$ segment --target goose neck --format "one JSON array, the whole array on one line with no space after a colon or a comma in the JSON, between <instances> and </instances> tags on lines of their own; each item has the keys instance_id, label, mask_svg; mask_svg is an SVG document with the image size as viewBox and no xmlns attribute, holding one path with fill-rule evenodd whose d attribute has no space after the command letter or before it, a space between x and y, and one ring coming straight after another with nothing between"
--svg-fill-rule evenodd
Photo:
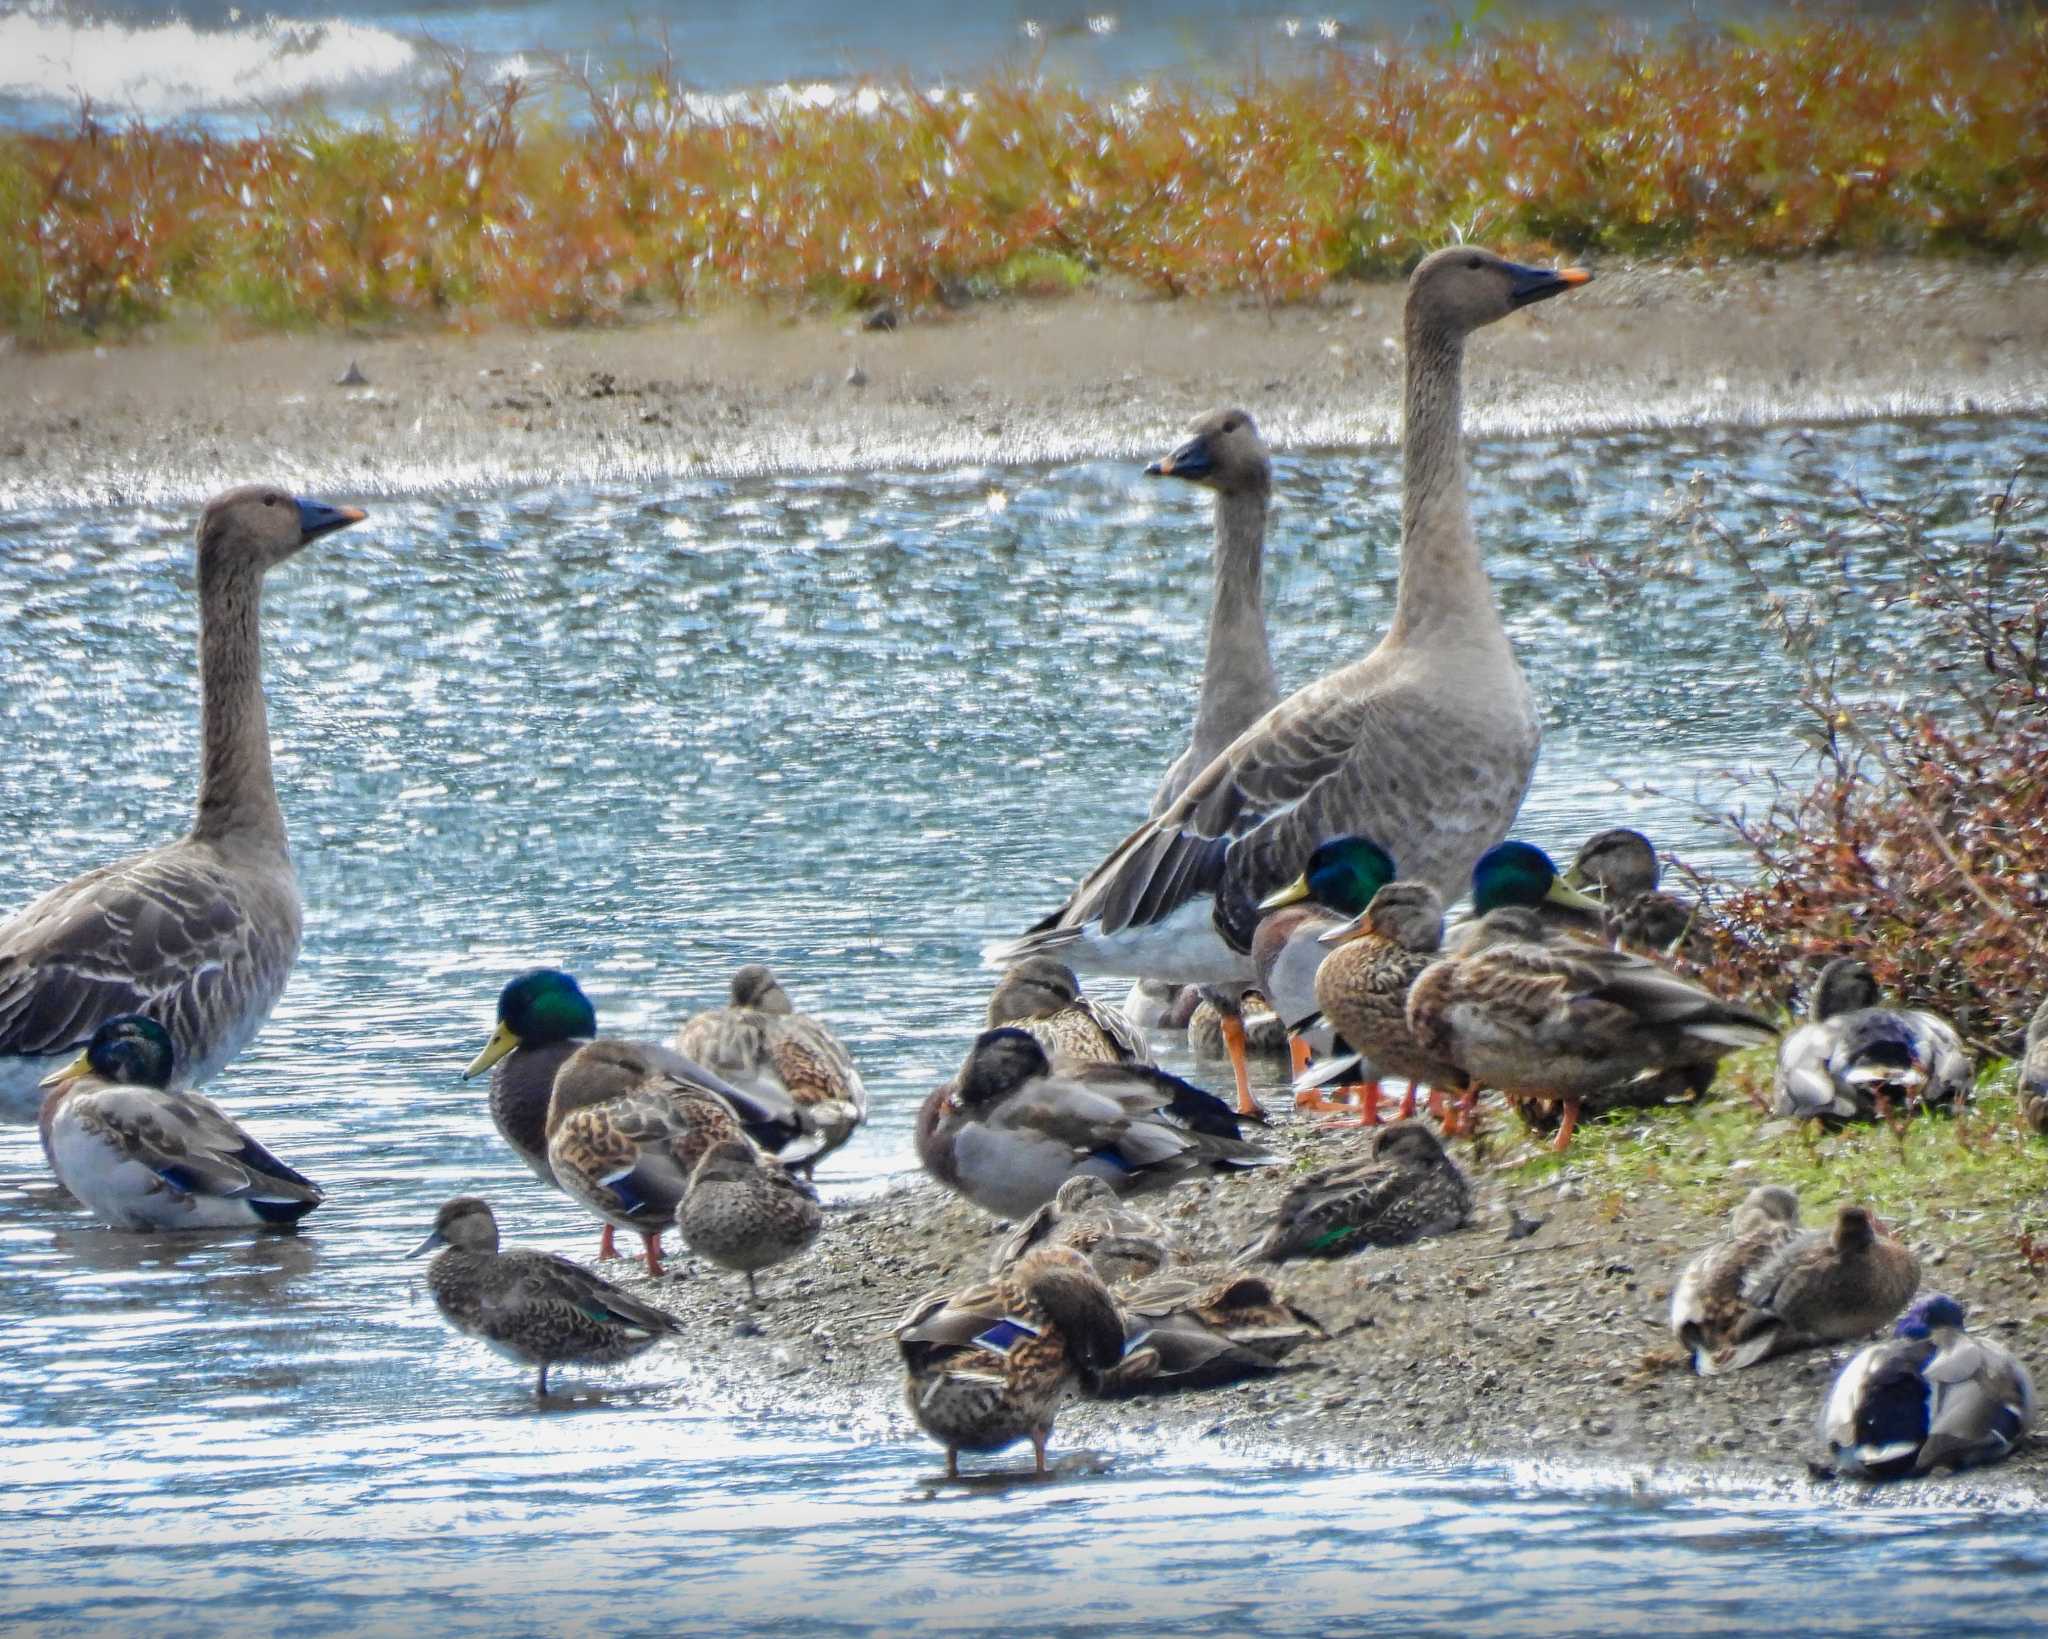
<instances>
[{"instance_id":1,"label":"goose neck","mask_svg":"<svg viewBox=\"0 0 2048 1639\"><path fill-rule=\"evenodd\" d=\"M1396 607L1389 637L1407 636L1449 625L1469 625L1499 631L1499 619L1471 523L1461 431L1463 334L1411 313L1408 320L1404 406L1402 543Z\"/></svg>"},{"instance_id":2,"label":"goose neck","mask_svg":"<svg viewBox=\"0 0 2048 1639\"><path fill-rule=\"evenodd\" d=\"M260 625L262 576L238 564L210 569L202 562L200 586L200 665L202 704L202 767L193 836L214 842L232 837L286 846L285 825L275 790L261 672Z\"/></svg>"},{"instance_id":3,"label":"goose neck","mask_svg":"<svg viewBox=\"0 0 2048 1639\"><path fill-rule=\"evenodd\" d=\"M1216 501L1213 582L1202 689L1194 735L1198 756L1204 747L1211 757L1275 702L1277 692L1263 602L1263 551L1268 505L1266 489L1220 493Z\"/></svg>"}]
</instances>

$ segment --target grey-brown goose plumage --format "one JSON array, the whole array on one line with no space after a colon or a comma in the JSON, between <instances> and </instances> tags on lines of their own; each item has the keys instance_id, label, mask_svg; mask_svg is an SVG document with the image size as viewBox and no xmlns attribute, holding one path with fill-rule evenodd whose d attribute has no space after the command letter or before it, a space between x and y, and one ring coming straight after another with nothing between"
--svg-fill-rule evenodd
<instances>
[{"instance_id":1,"label":"grey-brown goose plumage","mask_svg":"<svg viewBox=\"0 0 2048 1639\"><path fill-rule=\"evenodd\" d=\"M1455 896L1481 853L1505 835L1529 781L1541 734L1535 706L1500 619L1470 518L1460 431L1463 350L1469 332L1586 280L1584 272L1525 269L1477 248L1455 248L1427 257L1411 279L1407 301L1402 557L1392 622L1373 652L1282 700L1213 760L1169 809L1131 834L1050 917L989 955L1002 964L1030 954L1057 954L1076 969L1241 989L1255 981L1250 949L1260 901L1296 876L1319 841L1348 832L1371 836L1401 862L1403 873Z\"/></svg>"},{"instance_id":2,"label":"grey-brown goose plumage","mask_svg":"<svg viewBox=\"0 0 2048 1639\"><path fill-rule=\"evenodd\" d=\"M35 1120L41 1079L81 1052L100 1025L119 1015L140 1014L160 1022L172 1037L177 1086L203 1085L253 1039L282 993L301 943L301 904L273 777L261 674L260 615L264 575L321 536L361 520L363 512L299 499L274 486L254 485L217 495L202 511L196 539L203 753L195 818L189 833L171 844L90 871L46 893L0 925L0 1119Z\"/></svg>"}]
</instances>

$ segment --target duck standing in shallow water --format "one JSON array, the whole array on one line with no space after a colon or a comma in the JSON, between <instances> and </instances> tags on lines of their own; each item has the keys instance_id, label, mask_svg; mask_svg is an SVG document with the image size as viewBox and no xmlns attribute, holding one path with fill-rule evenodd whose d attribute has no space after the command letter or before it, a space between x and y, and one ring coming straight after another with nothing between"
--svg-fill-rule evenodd
<instances>
[{"instance_id":1,"label":"duck standing in shallow water","mask_svg":"<svg viewBox=\"0 0 2048 1639\"><path fill-rule=\"evenodd\" d=\"M1171 807L1133 832L1049 917L989 955L1003 965L1028 955L1055 954L1078 970L1199 984L1240 994L1257 981L1250 948L1261 901L1298 875L1318 842L1347 833L1374 837L1416 879L1456 895L1479 855L1504 836L1527 788L1540 741L1540 718L1501 621L1471 524L1460 430L1463 351L1470 332L1587 281L1587 273L1523 268L1476 247L1454 247L1425 258L1410 280L1405 316L1404 483L1401 566L1392 623L1371 654L1282 700L1211 762ZM1254 1110L1240 1040L1233 1040L1241 1112Z\"/></svg>"},{"instance_id":2,"label":"duck standing in shallow water","mask_svg":"<svg viewBox=\"0 0 2048 1639\"><path fill-rule=\"evenodd\" d=\"M742 1139L717 1142L702 1156L691 1173L688 1190L675 1209L676 1228L690 1250L722 1268L746 1275L749 1302L758 1299L757 1273L798 1256L816 1240L824 1221L816 1189Z\"/></svg>"},{"instance_id":3,"label":"duck standing in shallow water","mask_svg":"<svg viewBox=\"0 0 2048 1639\"><path fill-rule=\"evenodd\" d=\"M219 495L206 505L197 529L202 765L193 826L179 841L88 872L46 893L0 925L0 1120L35 1120L43 1078L80 1053L100 1025L119 1015L143 1015L160 1022L171 1038L177 1086L202 1086L252 1041L280 997L297 958L301 933L300 900L272 770L261 670L260 611L264 576L316 539L363 519L361 510L301 500L271 486L248 486Z\"/></svg>"},{"instance_id":4,"label":"duck standing in shallow water","mask_svg":"<svg viewBox=\"0 0 2048 1639\"><path fill-rule=\"evenodd\" d=\"M1419 1122L1402 1122L1375 1130L1369 1156L1307 1174L1286 1193L1268 1230L1237 1257L1238 1264L1346 1256L1369 1247L1395 1246L1455 1231L1469 1219L1472 1202L1471 1185L1431 1131Z\"/></svg>"},{"instance_id":5,"label":"duck standing in shallow water","mask_svg":"<svg viewBox=\"0 0 2048 1639\"><path fill-rule=\"evenodd\" d=\"M1190 1175L1277 1164L1272 1152L1241 1137L1240 1120L1223 1101L1160 1070L1103 1065L1053 1067L1040 1043L1022 1029L1002 1028L978 1037L959 1073L928 1096L917 1121L916 1144L924 1169L949 1189L999 1217L1021 1218L1052 1198L1067 1179L1084 1174L1100 1177L1121 1195L1165 1188Z\"/></svg>"},{"instance_id":6,"label":"duck standing in shallow water","mask_svg":"<svg viewBox=\"0 0 2048 1639\"><path fill-rule=\"evenodd\" d=\"M202 1094L170 1090L175 1068L172 1037L156 1020L125 1014L101 1024L77 1061L46 1079L40 1124L44 1150L60 1184L110 1227L126 1230L191 1230L257 1227L289 1230L325 1199L319 1187L272 1155Z\"/></svg>"},{"instance_id":7,"label":"duck standing in shallow water","mask_svg":"<svg viewBox=\"0 0 2048 1639\"><path fill-rule=\"evenodd\" d=\"M682 1323L666 1312L633 1297L583 1267L549 1253L524 1249L500 1250L498 1227L490 1205L477 1197L459 1197L444 1203L429 1234L407 1257L444 1247L428 1269L428 1286L443 1317L459 1332L479 1339L503 1357L537 1369L535 1397L546 1399L549 1368L559 1364L612 1364L631 1359L665 1339L682 1335Z\"/></svg>"},{"instance_id":8,"label":"duck standing in shallow water","mask_svg":"<svg viewBox=\"0 0 2048 1639\"><path fill-rule=\"evenodd\" d=\"M917 1302L895 1333L906 1372L906 1400L919 1427L947 1450L947 1479L957 1479L959 1451L995 1451L1027 1439L1032 1443L1036 1474L1046 1474L1046 1446L1060 1406L1076 1391L1094 1392L1122 1355L1125 1333L1122 1318L1107 1289L1080 1253L1057 1246L1033 1249L995 1280L952 1294L934 1294Z\"/></svg>"},{"instance_id":9,"label":"duck standing in shallow water","mask_svg":"<svg viewBox=\"0 0 2048 1639\"><path fill-rule=\"evenodd\" d=\"M1917 1290L1920 1271L1916 1255L1880 1230L1868 1209L1852 1205L1840 1207L1831 1232L1808 1231L1793 1238L1761 1262L1743 1282L1742 1298L1749 1311L1734 1327L1718 1361L1723 1370L1742 1369L1787 1352L1865 1335L1895 1318Z\"/></svg>"},{"instance_id":10,"label":"duck standing in shallow water","mask_svg":"<svg viewBox=\"0 0 2048 1639\"><path fill-rule=\"evenodd\" d=\"M678 1028L676 1050L730 1083L748 1092L793 1101L807 1131L817 1136L817 1148L798 1163L809 1169L844 1145L867 1117L865 1085L848 1051L822 1023L798 1011L772 970L761 964L747 964L733 975L728 1006L696 1015Z\"/></svg>"},{"instance_id":11,"label":"duck standing in shallow water","mask_svg":"<svg viewBox=\"0 0 2048 1639\"><path fill-rule=\"evenodd\" d=\"M1974 1069L1953 1026L1930 1012L1887 1008L1868 965L1852 958L1838 958L1822 968L1812 998L1810 1021L1788 1034L1781 1045L1772 1107L1774 1115L1817 1120L1829 1126L1888 1118L1893 1112L1960 1103L1970 1095Z\"/></svg>"},{"instance_id":12,"label":"duck standing in shallow water","mask_svg":"<svg viewBox=\"0 0 2048 1639\"><path fill-rule=\"evenodd\" d=\"M1065 1063L1151 1066L1155 1061L1142 1036L1119 1011L1086 998L1072 969L1053 958L1038 957L1019 962L1005 973L992 994L986 1010L986 1028L1017 1027L1035 1037L1054 1061Z\"/></svg>"},{"instance_id":13,"label":"duck standing in shallow water","mask_svg":"<svg viewBox=\"0 0 2048 1639\"><path fill-rule=\"evenodd\" d=\"M1891 1478L1995 1463L2008 1455L2024 1440L2036 1413L2035 1391L2028 1370L1998 1343L1966 1332L1962 1305L1943 1293L1916 1301L1896 1324L1894 1338L1861 1349L1837 1377L1822 1408L1821 1429L1839 1473L1862 1478Z\"/></svg>"},{"instance_id":14,"label":"duck standing in shallow water","mask_svg":"<svg viewBox=\"0 0 2048 1639\"><path fill-rule=\"evenodd\" d=\"M1685 1266L1673 1288L1669 1314L1672 1331L1690 1356L1696 1373L1705 1377L1728 1369L1737 1330L1751 1313L1741 1294L1750 1275L1800 1233L1798 1200L1793 1190L1769 1184L1753 1189L1733 1213L1725 1237L1695 1255Z\"/></svg>"}]
</instances>

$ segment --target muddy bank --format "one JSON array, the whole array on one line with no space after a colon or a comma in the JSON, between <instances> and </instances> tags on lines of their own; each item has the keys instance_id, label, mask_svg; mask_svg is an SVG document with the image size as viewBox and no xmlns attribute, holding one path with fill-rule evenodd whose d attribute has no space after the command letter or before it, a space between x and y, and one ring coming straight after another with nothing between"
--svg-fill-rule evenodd
<instances>
[{"instance_id":1,"label":"muddy bank","mask_svg":"<svg viewBox=\"0 0 2048 1639\"><path fill-rule=\"evenodd\" d=\"M1133 457L1155 453L1192 414L1227 400L1252 408L1277 448L1385 443L1398 426L1400 286L1343 287L1320 305L1280 309L1088 295L912 316L892 332L821 317L782 322L747 310L623 331L159 340L53 354L0 353L0 508L143 500L179 505L257 475L338 497L589 480L658 482L689 475ZM1592 287L1491 328L1472 347L1467 426L1479 435L1977 412L2038 412L2048 407L2048 266L1846 259L1773 265L1601 267ZM336 385L354 360L366 385Z\"/></svg>"},{"instance_id":2,"label":"muddy bank","mask_svg":"<svg viewBox=\"0 0 2048 1639\"><path fill-rule=\"evenodd\" d=\"M1825 1455L1812 1430L1826 1387L1853 1347L1793 1355L1726 1378L1697 1380L1680 1360L1664 1323L1676 1272L1763 1169L1730 1178L1724 1197L1594 1188L1574 1169L1533 1181L1518 1172L1534 1153L1504 1115L1495 1115L1482 1159L1463 1141L1454 1149L1474 1177L1480 1207L1463 1233L1408 1248L1280 1268L1276 1285L1325 1324L1331 1341L1303 1348L1292 1369L1233 1387L1067 1407L1052 1440L1055 1456L1091 1448L1118 1462L1179 1438L1204 1437L1245 1453L1372 1464L1459 1461L1530 1463L1536 1475L1682 1492L1708 1485L1804 1494L1844 1505L2035 1506L2048 1494L2048 1447L2038 1444L1991 1471L1881 1486L1813 1480L1807 1461ZM980 1278L1000 1233L988 1215L920 1180L882 1198L832 1211L823 1238L803 1261L763 1278L763 1304L749 1314L739 1280L677 1256L661 1282L618 1263L619 1277L688 1318L681 1370L707 1402L757 1408L800 1399L856 1429L921 1440L901 1402L900 1366L889 1331L919 1293ZM1907 1236L1923 1260L1925 1286L1963 1295L1973 1324L2039 1367L2048 1333L2048 1301L2032 1272L1956 1233ZM1202 1182L1147 1201L1200 1258L1226 1256L1250 1240L1287 1185L1292 1168ZM1362 1139L1276 1116L1273 1138L1300 1167L1338 1159ZM1002 1456L967 1458L969 1470L1029 1468L1028 1448ZM1824 1222L1833 1205L1807 1202L1807 1222ZM1541 1227L1509 1240L1516 1215Z\"/></svg>"}]
</instances>

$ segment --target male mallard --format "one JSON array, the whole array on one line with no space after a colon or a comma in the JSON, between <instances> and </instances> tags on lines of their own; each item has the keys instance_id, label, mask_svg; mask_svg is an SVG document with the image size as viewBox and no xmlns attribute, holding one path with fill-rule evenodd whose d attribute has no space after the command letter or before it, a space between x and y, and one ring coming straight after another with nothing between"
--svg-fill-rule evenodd
<instances>
[{"instance_id":1,"label":"male mallard","mask_svg":"<svg viewBox=\"0 0 2048 1639\"><path fill-rule=\"evenodd\" d=\"M1724 1237L1699 1252L1686 1264L1673 1288L1669 1323L1680 1344L1689 1351L1696 1372L1704 1377L1724 1371L1735 1333L1750 1312L1741 1295L1749 1274L1799 1234L1799 1206L1795 1192L1783 1186L1769 1185L1753 1188L1734 1212Z\"/></svg>"},{"instance_id":2,"label":"male mallard","mask_svg":"<svg viewBox=\"0 0 2048 1639\"><path fill-rule=\"evenodd\" d=\"M1105 1378L1099 1391L1104 1396L1220 1386L1277 1370L1297 1347L1329 1337L1319 1320L1281 1298L1264 1277L1218 1266L1194 1266L1170 1269L1114 1294L1125 1320L1125 1354Z\"/></svg>"},{"instance_id":3,"label":"male mallard","mask_svg":"<svg viewBox=\"0 0 2048 1639\"><path fill-rule=\"evenodd\" d=\"M1380 845L1363 836L1344 836L1317 845L1300 875L1262 900L1251 952L1261 991L1290 1032L1291 1069L1298 1077L1307 1067L1311 1053L1325 1057L1333 1051L1335 1032L1326 1019L1318 1019L1317 974L1329 952L1322 936L1362 914L1376 893L1395 877L1394 862Z\"/></svg>"},{"instance_id":4,"label":"male mallard","mask_svg":"<svg viewBox=\"0 0 2048 1639\"><path fill-rule=\"evenodd\" d=\"M1555 1147L1568 1147L1584 1098L1651 1069L1712 1065L1732 1049L1766 1043L1777 1033L1769 1020L1749 1008L1726 1002L1637 955L1576 941L1547 943L1541 923L1531 911L1512 907L1485 915L1461 948L1430 966L1414 983L1408 999L1408 1026L1422 1050L1455 1063L1472 1083L1500 1091L1512 1102L1562 1100L1564 1112Z\"/></svg>"},{"instance_id":5,"label":"male mallard","mask_svg":"<svg viewBox=\"0 0 2048 1639\"><path fill-rule=\"evenodd\" d=\"M1456 951L1488 915L1499 910L1517 908L1534 913L1547 937L1596 939L1600 936L1602 904L1571 886L1558 872L1550 856L1539 846L1511 838L1487 850L1472 868L1470 915L1452 927L1446 939L1447 948Z\"/></svg>"},{"instance_id":6,"label":"male mallard","mask_svg":"<svg viewBox=\"0 0 2048 1639\"><path fill-rule=\"evenodd\" d=\"M687 1192L675 1208L675 1226L690 1250L716 1265L746 1275L749 1301L757 1299L756 1273L799 1255L816 1239L824 1222L816 1188L741 1138L719 1142L706 1151L690 1174Z\"/></svg>"},{"instance_id":7,"label":"male mallard","mask_svg":"<svg viewBox=\"0 0 2048 1639\"><path fill-rule=\"evenodd\" d=\"M1302 1257L1337 1258L1370 1247L1394 1246L1448 1233L1462 1226L1470 1216L1473 1193L1464 1175L1425 1124L1404 1121L1374 1130L1368 1156L1309 1173L1288 1190L1266 1232L1237 1256L1237 1263L1280 1262Z\"/></svg>"},{"instance_id":8,"label":"male mallard","mask_svg":"<svg viewBox=\"0 0 2048 1639\"><path fill-rule=\"evenodd\" d=\"M1072 969L1050 957L1032 957L1014 965L1002 976L987 1005L986 1026L992 1029L1007 1026L1022 1028L1038 1040L1052 1059L1061 1063L1152 1066L1154 1060L1143 1038L1118 1010L1086 998Z\"/></svg>"},{"instance_id":9,"label":"male mallard","mask_svg":"<svg viewBox=\"0 0 2048 1639\"><path fill-rule=\"evenodd\" d=\"M264 576L318 538L363 519L363 511L294 498L276 487L253 485L229 491L207 503L197 529L202 760L194 823L186 836L168 845L92 870L43 894L0 925L0 1121L35 1120L42 1079L81 1052L100 1025L118 1016L139 1014L158 1020L170 1034L176 1085L202 1086L252 1041L280 997L296 960L302 931L300 899L273 777L262 681L259 620Z\"/></svg>"},{"instance_id":10,"label":"male mallard","mask_svg":"<svg viewBox=\"0 0 2048 1639\"><path fill-rule=\"evenodd\" d=\"M978 1036L957 1076L928 1096L917 1121L916 1142L924 1169L950 1189L999 1217L1021 1218L1052 1197L1067 1178L1087 1172L1103 1178L1122 1195L1166 1186L1192 1174L1274 1164L1273 1153L1240 1137L1239 1119L1221 1099L1164 1072L1137 1066L1092 1065L1053 1067L1040 1044L1025 1031L1005 1027Z\"/></svg>"},{"instance_id":11,"label":"male mallard","mask_svg":"<svg viewBox=\"0 0 2048 1639\"><path fill-rule=\"evenodd\" d=\"M1588 281L1585 271L1523 268L1477 246L1457 246L1424 258L1410 278L1405 310L1404 486L1401 563L1391 623L1383 639L1360 661L1315 680L1266 712L1202 770L1175 803L1130 834L1051 915L989 955L1000 966L1035 953L1056 955L1081 971L1200 984L1236 994L1257 982L1250 950L1260 901L1300 873L1317 843L1346 833L1380 838L1412 877L1455 894L1481 852L1504 836L1526 790L1540 742L1540 718L1497 609L1471 521L1460 429L1464 346L1472 331ZM1239 1030L1229 1029L1241 1111L1253 1109Z\"/></svg>"},{"instance_id":12,"label":"male mallard","mask_svg":"<svg viewBox=\"0 0 2048 1639\"><path fill-rule=\"evenodd\" d=\"M1905 1111L1966 1100L1974 1078L1971 1062L1955 1030L1934 1013L1886 1008L1870 968L1854 958L1837 958L1822 968L1812 996L1810 1021L1788 1034L1780 1047L1772 1113L1837 1126L1850 1121L1884 1119L1896 1108Z\"/></svg>"},{"instance_id":13,"label":"male mallard","mask_svg":"<svg viewBox=\"0 0 2048 1639\"><path fill-rule=\"evenodd\" d=\"M1919 1263L1913 1252L1880 1231L1868 1209L1858 1206L1842 1206L1831 1232L1809 1231L1793 1237L1755 1267L1743 1283L1742 1298L1749 1311L1734 1326L1717 1360L1721 1370L1739 1370L1787 1352L1864 1335L1895 1318L1919 1286Z\"/></svg>"},{"instance_id":14,"label":"male mallard","mask_svg":"<svg viewBox=\"0 0 2048 1639\"><path fill-rule=\"evenodd\" d=\"M1044 1203L999 1243L989 1266L994 1275L1040 1245L1065 1245L1085 1255L1107 1285L1154 1275L1174 1260L1177 1238L1159 1220L1122 1200L1108 1183L1093 1174L1079 1174L1063 1182L1051 1201Z\"/></svg>"},{"instance_id":15,"label":"male mallard","mask_svg":"<svg viewBox=\"0 0 2048 1639\"><path fill-rule=\"evenodd\" d=\"M2023 1117L2036 1133L2048 1133L2048 1000L2044 1000L2030 1020L2019 1075L2019 1095Z\"/></svg>"},{"instance_id":16,"label":"male mallard","mask_svg":"<svg viewBox=\"0 0 2048 1639\"><path fill-rule=\"evenodd\" d=\"M633 1358L666 1338L682 1335L683 1325L669 1313L637 1299L579 1265L549 1253L525 1249L499 1250L499 1229L489 1204L477 1197L457 1197L442 1205L430 1234L406 1256L415 1257L437 1247L443 1248L428 1269L428 1286L443 1317L459 1332L478 1338L503 1357L538 1369L535 1396L546 1398L549 1367L567 1363L610 1364Z\"/></svg>"},{"instance_id":17,"label":"male mallard","mask_svg":"<svg viewBox=\"0 0 2048 1639\"><path fill-rule=\"evenodd\" d=\"M489 1100L490 1115L501 1136L543 1183L556 1184L547 1156L547 1116L555 1075L563 1063L597 1032L595 1009L572 975L545 967L519 975L503 986L497 1006L497 1023L491 1037L462 1073L465 1081L488 1069L492 1072Z\"/></svg>"},{"instance_id":18,"label":"male mallard","mask_svg":"<svg viewBox=\"0 0 2048 1639\"><path fill-rule=\"evenodd\" d=\"M926 1296L913 1307L895 1333L907 1373L906 1398L918 1426L947 1450L947 1478L957 1480L960 1450L995 1451L1027 1438L1033 1446L1036 1473L1046 1474L1046 1443L1061 1403L1079 1388L1092 1392L1121 1356L1125 1335L1122 1319L1108 1291L1081 1253L1052 1245L1030 1251L996 1279L956 1293Z\"/></svg>"},{"instance_id":19,"label":"male mallard","mask_svg":"<svg viewBox=\"0 0 2048 1639\"><path fill-rule=\"evenodd\" d=\"M678 1028L676 1049L730 1083L755 1094L793 1099L807 1130L818 1135L818 1147L800 1163L808 1169L846 1143L867 1115L866 1087L846 1049L821 1022L795 1011L787 992L766 965L748 963L733 975L728 1006L696 1015Z\"/></svg>"},{"instance_id":20,"label":"male mallard","mask_svg":"<svg viewBox=\"0 0 2048 1639\"><path fill-rule=\"evenodd\" d=\"M689 1061L648 1044L599 1038L578 1049L556 1073L548 1120L548 1160L559 1186L609 1225L641 1233L648 1273L660 1275L659 1237L672 1223L696 1165L715 1144L747 1141L742 1123L718 1088L681 1068Z\"/></svg>"},{"instance_id":21,"label":"male mallard","mask_svg":"<svg viewBox=\"0 0 2048 1639\"><path fill-rule=\"evenodd\" d=\"M1892 1478L1993 1463L2009 1455L2027 1435L2037 1406L2029 1372L2000 1343L1965 1332L1963 1306L1945 1294L1933 1294L1914 1303L1896 1324L1894 1338L1861 1349L1836 1378L1824 1405L1820 1427L1839 1473L1865 1478Z\"/></svg>"},{"instance_id":22,"label":"male mallard","mask_svg":"<svg viewBox=\"0 0 2048 1639\"><path fill-rule=\"evenodd\" d=\"M175 1071L173 1037L158 1022L132 1013L108 1020L95 1030L83 1054L46 1080L40 1123L43 1146L59 1183L114 1229L177 1230L245 1227L290 1228L322 1202L321 1189L261 1146L210 1100L194 1092L169 1090Z\"/></svg>"},{"instance_id":23,"label":"male mallard","mask_svg":"<svg viewBox=\"0 0 2048 1639\"><path fill-rule=\"evenodd\" d=\"M1603 913L1590 927L1624 949L1669 960L1683 955L1695 959L1705 954L1701 911L1660 890L1661 866L1654 846L1642 832L1627 828L1612 828L1595 834L1582 845L1564 879L1572 889L1596 888Z\"/></svg>"}]
</instances>

